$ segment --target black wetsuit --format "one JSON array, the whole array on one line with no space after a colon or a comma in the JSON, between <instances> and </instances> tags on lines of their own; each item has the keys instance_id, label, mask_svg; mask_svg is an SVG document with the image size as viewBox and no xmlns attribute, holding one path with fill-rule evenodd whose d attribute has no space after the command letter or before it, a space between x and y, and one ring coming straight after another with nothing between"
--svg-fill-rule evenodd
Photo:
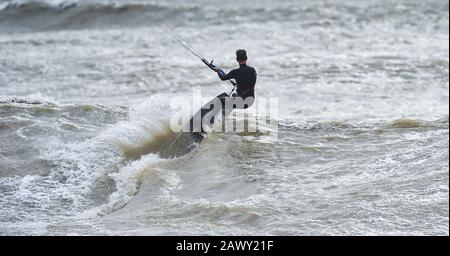
<instances>
[{"instance_id":1,"label":"black wetsuit","mask_svg":"<svg viewBox=\"0 0 450 256\"><path fill-rule=\"evenodd\" d=\"M221 80L226 80L235 79L237 84L237 94L229 95L227 93L223 93L201 108L201 112L197 112L193 118L190 121L190 131L194 134L201 136L206 133L203 127L205 124L194 126L194 118L195 116L199 120L203 120L206 116L212 113L212 117L217 117L221 110L223 124L226 117L233 109L246 109L252 106L255 101L254 92L257 76L255 69L245 64L240 64L240 68L232 70L227 75L222 69L217 69L217 73ZM210 118L206 122L207 126L212 126L214 123L216 118ZM220 100L221 105L220 109L216 108L215 104L217 100ZM202 137L198 137L201 141Z\"/></svg>"},{"instance_id":2,"label":"black wetsuit","mask_svg":"<svg viewBox=\"0 0 450 256\"><path fill-rule=\"evenodd\" d=\"M240 64L240 68L232 70L226 75L223 70L218 69L218 74L221 80L226 80L235 79L237 83L237 96L244 98L251 97L255 97L254 90L257 78L257 75L255 69L245 64Z\"/></svg>"}]
</instances>

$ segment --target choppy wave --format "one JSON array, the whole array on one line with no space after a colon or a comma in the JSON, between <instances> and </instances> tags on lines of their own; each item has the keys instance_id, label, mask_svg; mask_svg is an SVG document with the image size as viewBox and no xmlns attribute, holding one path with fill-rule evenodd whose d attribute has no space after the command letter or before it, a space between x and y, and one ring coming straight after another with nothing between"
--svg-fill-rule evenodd
<instances>
[{"instance_id":1,"label":"choppy wave","mask_svg":"<svg viewBox=\"0 0 450 256\"><path fill-rule=\"evenodd\" d=\"M168 7L156 4L132 4L96 3L84 4L73 2L65 2L57 4L36 1L26 2L19 2L11 1L3 4L0 8L0 27L4 30L14 31L76 29L89 28L95 27L99 28L103 27L126 26L138 26L151 25L153 18L151 15L158 13L158 18L178 16L183 12L195 11L198 8L180 7Z\"/></svg>"},{"instance_id":2,"label":"choppy wave","mask_svg":"<svg viewBox=\"0 0 450 256\"><path fill-rule=\"evenodd\" d=\"M39 94L20 97L11 97L3 96L0 105L0 137L9 139L0 141L0 165L3 169L0 173L0 190L2 194L0 201L0 222L6 223L27 222L52 218L58 219L79 214L90 216L111 211L124 205L135 192L139 173L143 171L151 164L159 161L159 157L149 152L144 153L132 161L125 159L118 144L149 137L159 126L159 119L143 116L141 111L148 113L149 109L155 109L154 105L130 111L126 108L84 104L62 104ZM103 132L97 132L103 126ZM110 122L116 124L109 127Z\"/></svg>"},{"instance_id":3,"label":"choppy wave","mask_svg":"<svg viewBox=\"0 0 450 256\"><path fill-rule=\"evenodd\" d=\"M397 19L401 24L414 25L414 18L403 20L404 12L410 9L393 4L385 6L377 4L367 6L363 4L356 7L349 4L336 5L327 3L304 3L300 5L283 4L275 5L268 2L262 2L256 5L248 5L243 8L235 8L218 3L207 4L203 3L166 4L161 3L129 2L122 3L108 2L89 2L63 1L55 3L50 3L42 1L24 1L12 0L0 4L0 31L9 31L13 32L22 31L57 30L114 27L140 27L153 25L156 17L180 25L185 25L190 23L203 24L207 22L211 24L221 24L236 22L300 21L305 28L313 27L348 26L355 24L365 25L373 21ZM416 3L417 8L429 8L428 16L415 17L422 19L433 19L436 10L448 8L445 4L438 5L434 4L420 6ZM414 17L417 13L411 12L409 16Z\"/></svg>"},{"instance_id":4,"label":"choppy wave","mask_svg":"<svg viewBox=\"0 0 450 256\"><path fill-rule=\"evenodd\" d=\"M12 96L0 95L0 104L23 103L21 104L53 104L53 105L58 103L54 98L42 95L42 94L38 92L36 93L31 95L23 96Z\"/></svg>"},{"instance_id":5,"label":"choppy wave","mask_svg":"<svg viewBox=\"0 0 450 256\"><path fill-rule=\"evenodd\" d=\"M34 94L27 96L2 96L0 104L0 137L11 138L0 142L0 164L2 168L0 175L0 191L4 191L0 200L0 222L7 223L23 222L24 227L29 222L51 218L58 219L76 215L81 218L106 214L121 208L130 200L137 191L140 177L151 167L162 160L157 154L173 140L175 135L168 126L167 99L154 97L143 103L131 108L83 104L63 104L40 94ZM28 170L32 165L34 170Z\"/></svg>"},{"instance_id":6,"label":"choppy wave","mask_svg":"<svg viewBox=\"0 0 450 256\"><path fill-rule=\"evenodd\" d=\"M449 122L448 116L437 120L429 121L414 119L408 119L406 118L383 122L375 121L377 122L365 122L355 123L340 121L324 121L301 123L290 120L282 120L279 125L283 129L287 131L299 132L303 132L307 131L312 132L337 131L348 131L352 130L369 131L377 130L378 131L391 128L398 129L420 128L431 129L435 128L442 129L448 128Z\"/></svg>"},{"instance_id":7,"label":"choppy wave","mask_svg":"<svg viewBox=\"0 0 450 256\"><path fill-rule=\"evenodd\" d=\"M391 121L391 126L395 128L417 128L423 125L423 123L419 121L415 120L407 119L399 119L392 122Z\"/></svg>"},{"instance_id":8,"label":"choppy wave","mask_svg":"<svg viewBox=\"0 0 450 256\"><path fill-rule=\"evenodd\" d=\"M0 11L4 12L4 14L13 13L16 15L47 14L61 14L70 11L75 11L80 14L86 13L97 14L106 14L110 12L115 12L117 13L131 11L157 11L165 9L163 6L155 4L126 4L122 5L113 3L90 3L62 2L54 4L46 2L34 1L22 2L8 1L0 5Z\"/></svg>"},{"instance_id":9,"label":"choppy wave","mask_svg":"<svg viewBox=\"0 0 450 256\"><path fill-rule=\"evenodd\" d=\"M187 161L192 169L204 169L205 175L202 185L214 190L217 186L232 190L234 183L229 180L215 185L205 181L214 179L216 174L209 169L229 158L237 158L236 153L245 159L245 152L251 151L253 159L261 155L261 162L255 161L255 165L273 165L272 160L265 157L266 151L275 151L269 154L285 154L292 149L302 153L304 161L343 154L350 144L358 148L370 147L374 144L380 143L380 139L372 136L375 131L384 129L386 138L398 139L404 137L415 144L427 143L434 129L439 128L436 134L448 133L448 117L431 122L411 119L404 119L382 122L361 124L329 121L325 122L311 122L302 124L280 120L280 141L272 144L267 142L242 140L242 136L211 134L212 139L200 145L201 159L196 153L186 158L163 160L155 153L173 138L167 133L167 109L163 106L167 99L153 98L135 107L128 108L81 104L62 104L39 94L21 97L1 97L0 112L4 114L0 122L0 135L12 136L25 127L30 131L22 130L24 137L13 141L17 146L15 154L24 153L22 149L32 145L37 151L34 156L26 152L29 159L37 158L43 161L49 171L45 173L26 172L22 175L16 170L9 175L0 178L0 189L3 193L0 199L0 223L11 234L25 232L29 234L46 234L53 229L58 230L60 224L48 225L47 221L55 221L76 216L79 220L111 215L111 219L118 215L144 214L145 210L155 206L146 203L149 196L157 196L156 201L163 203L168 200L169 213L181 219L191 216L226 225L248 225L262 220L265 213L245 200L221 203L174 196L165 196L164 190L176 190L181 187L192 188L188 193L204 195L204 191L195 185L202 176L194 172L188 181L173 177L165 168L173 164L176 169L184 169ZM380 168L383 172L371 174L375 176L386 174L385 168L396 169L399 161L415 160L418 164L430 158L413 148L407 152L399 151L383 159L375 160L374 169ZM440 150L432 156L439 159L446 156L440 151L443 141L428 145L433 151ZM254 173L248 175L246 182L256 185L266 180ZM65 124L71 122L77 129L68 129ZM67 141L60 138L73 135L74 139ZM366 137L353 131L369 132ZM418 134L416 128L424 128L423 134ZM332 177L332 173L325 173L320 175ZM31 161L21 167L27 169ZM175 231L164 231L160 234L167 234ZM155 215L155 219L167 218ZM43 143L36 141L37 136ZM237 228L237 233L243 232Z\"/></svg>"}]
</instances>

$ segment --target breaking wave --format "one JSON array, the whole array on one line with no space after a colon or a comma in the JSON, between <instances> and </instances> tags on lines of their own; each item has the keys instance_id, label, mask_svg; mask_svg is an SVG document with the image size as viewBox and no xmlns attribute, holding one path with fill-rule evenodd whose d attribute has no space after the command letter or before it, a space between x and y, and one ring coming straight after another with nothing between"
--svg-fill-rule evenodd
<instances>
[{"instance_id":1,"label":"breaking wave","mask_svg":"<svg viewBox=\"0 0 450 256\"><path fill-rule=\"evenodd\" d=\"M8 31L64 30L71 29L99 28L121 26L119 27L134 26L143 26L151 24L153 14L158 14L159 18L179 17L184 12L194 12L199 8L193 7L168 7L156 4L132 4L98 3L84 4L73 2L65 2L54 4L36 1L24 2L9 1L0 5L0 29Z\"/></svg>"},{"instance_id":2,"label":"breaking wave","mask_svg":"<svg viewBox=\"0 0 450 256\"><path fill-rule=\"evenodd\" d=\"M380 11L380 7L376 5L363 5L358 9L346 4L339 5L318 3L309 3L301 6L284 3L272 6L264 2L252 5L247 5L243 8L236 8L232 5L224 5L218 7L215 3L186 3L182 4L133 2L122 3L106 2L89 2L65 1L51 2L31 0L27 1L11 0L0 4L0 31L13 32L57 30L68 30L123 27L141 27L154 25L155 17L167 21L174 25L199 24L207 23L216 25L236 22L240 23L278 21L301 21L301 26L308 27L352 26L358 23L362 25L379 20L390 19L394 17L403 16L403 11L394 5L384 6L389 12ZM424 5L419 7L433 10L448 7L441 4L434 6ZM408 20L398 19L399 24L409 24ZM429 19L421 16L416 19ZM412 12L410 16L419 15Z\"/></svg>"}]
</instances>

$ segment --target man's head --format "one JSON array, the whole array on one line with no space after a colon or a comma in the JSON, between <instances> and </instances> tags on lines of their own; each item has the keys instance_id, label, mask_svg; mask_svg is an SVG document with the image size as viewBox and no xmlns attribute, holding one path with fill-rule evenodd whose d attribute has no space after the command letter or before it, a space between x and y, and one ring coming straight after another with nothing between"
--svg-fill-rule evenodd
<instances>
[{"instance_id":1,"label":"man's head","mask_svg":"<svg viewBox=\"0 0 450 256\"><path fill-rule=\"evenodd\" d=\"M236 59L239 63L240 64L245 64L247 60L247 55L245 50L244 49L240 49L236 51Z\"/></svg>"}]
</instances>

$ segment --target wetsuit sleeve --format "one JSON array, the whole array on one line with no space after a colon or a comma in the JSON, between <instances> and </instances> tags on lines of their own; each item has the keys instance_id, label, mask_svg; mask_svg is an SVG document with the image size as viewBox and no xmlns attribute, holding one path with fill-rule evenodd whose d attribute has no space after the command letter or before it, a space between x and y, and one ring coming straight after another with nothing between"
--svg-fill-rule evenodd
<instances>
[{"instance_id":1,"label":"wetsuit sleeve","mask_svg":"<svg viewBox=\"0 0 450 256\"><path fill-rule=\"evenodd\" d=\"M235 76L235 70L233 70L227 74L225 74L225 72L223 70L219 69L217 73L218 73L219 78L223 81L233 79L237 78Z\"/></svg>"}]
</instances>

